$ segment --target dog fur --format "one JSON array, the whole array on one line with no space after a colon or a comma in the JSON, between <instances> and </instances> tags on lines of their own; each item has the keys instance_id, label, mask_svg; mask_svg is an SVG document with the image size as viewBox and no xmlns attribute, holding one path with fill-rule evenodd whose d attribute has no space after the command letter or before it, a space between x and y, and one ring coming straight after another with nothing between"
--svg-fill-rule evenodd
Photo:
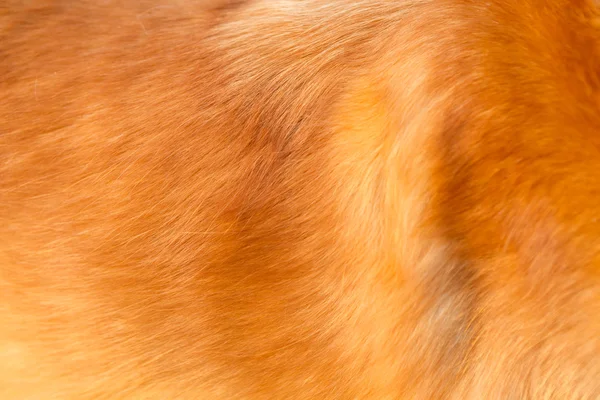
<instances>
[{"instance_id":1,"label":"dog fur","mask_svg":"<svg viewBox=\"0 0 600 400\"><path fill-rule=\"evenodd\" d=\"M0 14L0 399L269 399L600 399L600 35L596 5L585 0L103 0L4 0Z\"/></svg>"}]
</instances>

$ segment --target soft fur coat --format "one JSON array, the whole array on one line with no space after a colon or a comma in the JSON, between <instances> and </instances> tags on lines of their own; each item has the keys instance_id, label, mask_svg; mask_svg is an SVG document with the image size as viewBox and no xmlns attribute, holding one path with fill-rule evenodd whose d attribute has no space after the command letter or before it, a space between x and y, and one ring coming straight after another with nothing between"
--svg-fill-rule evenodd
<instances>
[{"instance_id":1,"label":"soft fur coat","mask_svg":"<svg viewBox=\"0 0 600 400\"><path fill-rule=\"evenodd\" d=\"M600 23L591 0L3 0L0 4L0 398L4 400L85 399L225 400L362 399L373 400L600 399Z\"/></svg>"}]
</instances>

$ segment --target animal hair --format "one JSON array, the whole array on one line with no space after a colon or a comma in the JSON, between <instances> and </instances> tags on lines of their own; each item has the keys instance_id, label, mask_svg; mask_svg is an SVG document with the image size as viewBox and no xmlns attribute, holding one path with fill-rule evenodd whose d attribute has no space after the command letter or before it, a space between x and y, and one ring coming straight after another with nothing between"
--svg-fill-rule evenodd
<instances>
[{"instance_id":1,"label":"animal hair","mask_svg":"<svg viewBox=\"0 0 600 400\"><path fill-rule=\"evenodd\" d=\"M0 11L0 399L183 399L197 400L326 399L600 399L600 38L596 5L586 0L80 0L3 0Z\"/></svg>"}]
</instances>

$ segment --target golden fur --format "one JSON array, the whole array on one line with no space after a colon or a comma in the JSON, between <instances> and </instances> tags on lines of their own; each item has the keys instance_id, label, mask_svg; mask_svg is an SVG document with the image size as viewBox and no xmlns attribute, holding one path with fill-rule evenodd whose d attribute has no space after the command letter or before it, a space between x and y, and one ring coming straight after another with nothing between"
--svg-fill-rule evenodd
<instances>
[{"instance_id":1,"label":"golden fur","mask_svg":"<svg viewBox=\"0 0 600 400\"><path fill-rule=\"evenodd\" d=\"M599 399L600 393L600 34L595 4L582 0L142 0L5 0L0 6L0 399L266 399Z\"/></svg>"}]
</instances>

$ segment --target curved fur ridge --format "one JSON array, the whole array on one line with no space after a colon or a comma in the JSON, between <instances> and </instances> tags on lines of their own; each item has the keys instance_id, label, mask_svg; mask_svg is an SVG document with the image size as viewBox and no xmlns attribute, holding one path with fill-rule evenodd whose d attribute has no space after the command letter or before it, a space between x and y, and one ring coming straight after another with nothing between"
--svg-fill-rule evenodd
<instances>
[{"instance_id":1,"label":"curved fur ridge","mask_svg":"<svg viewBox=\"0 0 600 400\"><path fill-rule=\"evenodd\" d=\"M600 398L600 145L598 15L593 1L539 0L359 0L172 0L116 1L8 0L0 10L0 398L9 399L590 399Z\"/></svg>"}]
</instances>

